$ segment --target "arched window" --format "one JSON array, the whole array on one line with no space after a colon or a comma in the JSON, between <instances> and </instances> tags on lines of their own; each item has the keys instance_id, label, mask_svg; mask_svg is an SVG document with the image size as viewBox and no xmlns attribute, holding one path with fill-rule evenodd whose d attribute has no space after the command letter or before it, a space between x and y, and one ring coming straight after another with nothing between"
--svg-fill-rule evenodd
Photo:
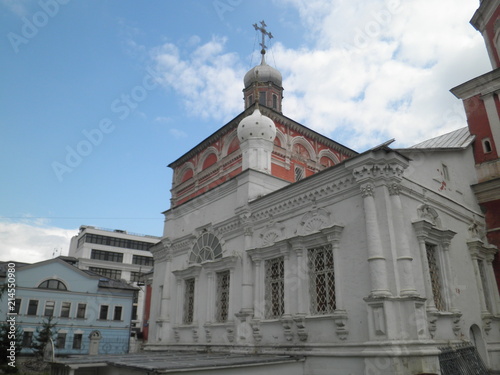
<instances>
[{"instance_id":1,"label":"arched window","mask_svg":"<svg viewBox=\"0 0 500 375\"><path fill-rule=\"evenodd\" d=\"M490 153L492 150L491 143L489 139L490 138L486 138L482 140L484 153Z\"/></svg>"},{"instance_id":2,"label":"arched window","mask_svg":"<svg viewBox=\"0 0 500 375\"><path fill-rule=\"evenodd\" d=\"M67 290L67 288L65 284L61 281L59 280L52 279L42 282L38 287L38 288L43 289L65 290Z\"/></svg>"},{"instance_id":3,"label":"arched window","mask_svg":"<svg viewBox=\"0 0 500 375\"><path fill-rule=\"evenodd\" d=\"M201 263L205 261L218 259L222 257L222 248L220 243L217 237L213 233L203 232L198 238L191 252L189 259L189 263Z\"/></svg>"}]
</instances>

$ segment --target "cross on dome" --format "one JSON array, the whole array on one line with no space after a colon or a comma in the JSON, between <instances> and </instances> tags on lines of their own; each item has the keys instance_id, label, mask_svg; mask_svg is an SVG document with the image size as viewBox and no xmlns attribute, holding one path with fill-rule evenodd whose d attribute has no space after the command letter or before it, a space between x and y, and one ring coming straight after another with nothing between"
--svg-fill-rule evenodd
<instances>
[{"instance_id":1,"label":"cross on dome","mask_svg":"<svg viewBox=\"0 0 500 375\"><path fill-rule=\"evenodd\" d=\"M271 38L272 40L273 36L270 31L269 33L266 29L267 26L264 20L260 21L261 26L258 26L257 23L253 24L254 29L261 32L262 36L262 41L260 44L262 48L261 50L261 54L264 55L266 53L266 49L267 47L265 44L265 36L267 35L270 40Z\"/></svg>"}]
</instances>

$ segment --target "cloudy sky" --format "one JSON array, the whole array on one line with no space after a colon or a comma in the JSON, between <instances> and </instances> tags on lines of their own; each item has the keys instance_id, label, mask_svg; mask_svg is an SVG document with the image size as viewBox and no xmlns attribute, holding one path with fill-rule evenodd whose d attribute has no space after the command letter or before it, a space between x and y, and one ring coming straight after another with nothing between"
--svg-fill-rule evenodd
<instances>
[{"instance_id":1,"label":"cloudy sky","mask_svg":"<svg viewBox=\"0 0 500 375\"><path fill-rule=\"evenodd\" d=\"M482 38L468 22L480 3L476 0L189 0L176 1L88 0L0 0L0 70L1 74L0 151L1 184L0 189L0 260L37 261L68 252L69 240L83 224L160 236L164 222L161 212L169 208L171 172L166 166L243 111L242 89L244 73L258 63L259 38L252 24L264 19L274 37L269 44L267 61L282 72L285 91L283 114L360 152L394 137L396 147L408 146L466 125L462 104L448 90L490 69Z\"/></svg>"}]
</instances>

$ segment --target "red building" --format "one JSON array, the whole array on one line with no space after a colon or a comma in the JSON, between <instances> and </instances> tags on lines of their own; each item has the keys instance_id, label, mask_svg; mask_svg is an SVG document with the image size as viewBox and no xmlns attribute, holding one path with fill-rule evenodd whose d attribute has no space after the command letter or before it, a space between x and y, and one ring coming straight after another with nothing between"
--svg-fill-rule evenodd
<instances>
[{"instance_id":1,"label":"red building","mask_svg":"<svg viewBox=\"0 0 500 375\"><path fill-rule=\"evenodd\" d=\"M479 7L470 22L483 36L492 66L493 70L460 85L450 91L463 101L466 113L470 133L475 136L473 147L478 179L478 183L472 187L481 206L485 213L487 229L486 235L490 243L500 248L500 160L499 156L500 146L500 105L499 101L500 85L500 2L496 0L482 0ZM494 264L497 281L500 288L500 259L497 253Z\"/></svg>"}]
</instances>

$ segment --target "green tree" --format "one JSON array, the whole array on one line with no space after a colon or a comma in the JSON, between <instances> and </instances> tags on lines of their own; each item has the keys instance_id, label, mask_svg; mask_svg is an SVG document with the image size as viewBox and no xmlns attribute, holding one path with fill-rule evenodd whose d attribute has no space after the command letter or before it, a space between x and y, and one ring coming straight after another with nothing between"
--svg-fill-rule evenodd
<instances>
[{"instance_id":1,"label":"green tree","mask_svg":"<svg viewBox=\"0 0 500 375\"><path fill-rule=\"evenodd\" d=\"M44 349L45 346L50 339L54 340L56 323L51 321L54 319L51 315L47 320L42 321L42 326L36 330L33 340L32 346L34 353L38 356L43 357Z\"/></svg>"},{"instance_id":2,"label":"green tree","mask_svg":"<svg viewBox=\"0 0 500 375\"><path fill-rule=\"evenodd\" d=\"M15 353L14 357L17 357L21 349L22 341L22 331L19 326L16 325L12 330L10 325L6 322L3 322L0 326L0 364L4 364L9 362L8 357L12 348L14 348Z\"/></svg>"}]
</instances>

